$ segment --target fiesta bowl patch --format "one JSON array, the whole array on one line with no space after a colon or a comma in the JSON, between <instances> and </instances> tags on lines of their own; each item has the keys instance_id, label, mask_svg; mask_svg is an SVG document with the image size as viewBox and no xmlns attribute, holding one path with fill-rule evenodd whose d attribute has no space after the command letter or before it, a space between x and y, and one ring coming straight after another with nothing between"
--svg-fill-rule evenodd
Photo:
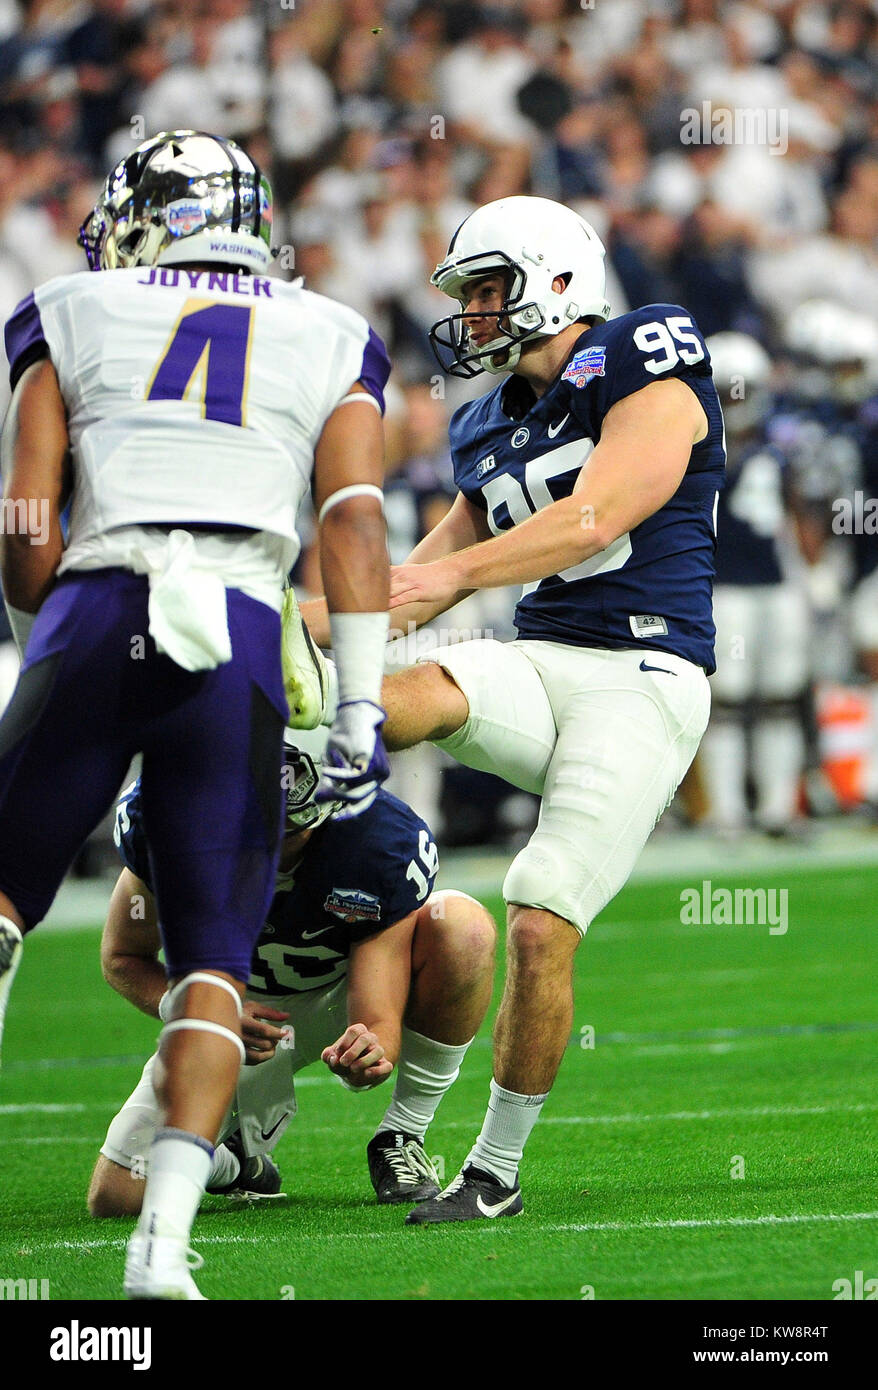
<instances>
[{"instance_id":1,"label":"fiesta bowl patch","mask_svg":"<svg viewBox=\"0 0 878 1390\"><path fill-rule=\"evenodd\" d=\"M378 897L356 889L346 889L333 887L324 904L325 910L338 917L346 923L353 923L362 921L377 922L381 916L381 905Z\"/></svg>"},{"instance_id":2,"label":"fiesta bowl patch","mask_svg":"<svg viewBox=\"0 0 878 1390\"><path fill-rule=\"evenodd\" d=\"M202 206L197 202L183 199L168 203L165 214L165 221L169 230L176 236L185 236L204 226L206 221L206 215Z\"/></svg>"},{"instance_id":3,"label":"fiesta bowl patch","mask_svg":"<svg viewBox=\"0 0 878 1390\"><path fill-rule=\"evenodd\" d=\"M586 385L591 378L605 375L606 346L592 346L584 349L576 353L566 367L562 375L562 380L570 380L574 386L581 389Z\"/></svg>"}]
</instances>

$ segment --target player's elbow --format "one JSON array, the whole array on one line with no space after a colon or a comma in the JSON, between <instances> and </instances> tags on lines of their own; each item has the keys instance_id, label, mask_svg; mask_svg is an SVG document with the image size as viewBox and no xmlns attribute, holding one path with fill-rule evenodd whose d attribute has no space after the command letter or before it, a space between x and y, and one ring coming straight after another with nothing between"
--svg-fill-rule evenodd
<instances>
[{"instance_id":1,"label":"player's elbow","mask_svg":"<svg viewBox=\"0 0 878 1390\"><path fill-rule=\"evenodd\" d=\"M355 495L344 499L334 504L325 514L321 523L321 533L325 536L335 533L346 533L360 539L372 538L377 534L384 534L384 521L382 504L378 497L373 495Z\"/></svg>"}]
</instances>

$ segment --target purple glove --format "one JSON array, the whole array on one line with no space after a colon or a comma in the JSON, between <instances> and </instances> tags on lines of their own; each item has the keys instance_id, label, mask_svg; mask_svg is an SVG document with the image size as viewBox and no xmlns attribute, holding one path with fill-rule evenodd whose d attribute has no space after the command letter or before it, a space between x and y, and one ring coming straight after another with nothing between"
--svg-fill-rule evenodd
<instances>
[{"instance_id":1,"label":"purple glove","mask_svg":"<svg viewBox=\"0 0 878 1390\"><path fill-rule=\"evenodd\" d=\"M329 736L321 779L315 797L317 802L343 802L343 808L335 813L335 820L353 818L369 808L376 797L379 785L388 777L390 769L379 731L386 718L385 710L368 700L347 701L339 705Z\"/></svg>"}]
</instances>

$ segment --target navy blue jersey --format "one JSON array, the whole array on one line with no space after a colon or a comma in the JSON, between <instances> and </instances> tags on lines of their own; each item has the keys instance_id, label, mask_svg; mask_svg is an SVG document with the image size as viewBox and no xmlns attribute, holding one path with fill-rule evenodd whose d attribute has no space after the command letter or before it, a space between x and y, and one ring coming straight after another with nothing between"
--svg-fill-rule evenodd
<instances>
[{"instance_id":1,"label":"navy blue jersey","mask_svg":"<svg viewBox=\"0 0 878 1390\"><path fill-rule=\"evenodd\" d=\"M519 637L601 648L645 647L674 653L713 672L715 632L712 615L716 500L724 478L723 424L704 338L680 306L653 304L582 333L561 373L538 401L523 378L512 376L482 397L461 407L451 420L450 437L456 484L470 501L484 511L495 535L521 522L545 506L571 494L577 476L600 437L603 419L616 402L661 378L678 377L693 390L705 412L709 429L704 441L693 446L685 476L673 497L657 512L595 556L556 575L525 586L514 616Z\"/></svg>"},{"instance_id":2,"label":"navy blue jersey","mask_svg":"<svg viewBox=\"0 0 878 1390\"><path fill-rule=\"evenodd\" d=\"M422 905L432 890L438 868L438 853L429 827L404 803L381 788L373 805L354 820L327 821L313 833L297 866L289 873L280 873L266 922L255 949L248 989L252 993L287 994L325 987L345 974L351 945L399 922ZM124 791L117 807L114 837L123 864L149 887L151 875L138 780Z\"/></svg>"},{"instance_id":3,"label":"navy blue jersey","mask_svg":"<svg viewBox=\"0 0 878 1390\"><path fill-rule=\"evenodd\" d=\"M732 442L728 448L726 487L720 495L717 517L716 583L740 586L773 585L783 582L783 576L778 547L784 524L784 481L785 461L779 449L758 439L739 448Z\"/></svg>"}]
</instances>

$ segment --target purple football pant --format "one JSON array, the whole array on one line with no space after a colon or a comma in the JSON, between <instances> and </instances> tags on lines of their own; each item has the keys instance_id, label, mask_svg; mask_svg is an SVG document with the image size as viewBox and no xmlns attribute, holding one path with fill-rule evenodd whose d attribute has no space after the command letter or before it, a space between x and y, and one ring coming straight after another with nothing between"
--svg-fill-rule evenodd
<instances>
[{"instance_id":1,"label":"purple football pant","mask_svg":"<svg viewBox=\"0 0 878 1390\"><path fill-rule=\"evenodd\" d=\"M31 929L44 918L79 848L113 804L134 754L141 751L143 814L168 974L173 979L200 968L226 971L240 981L248 979L252 950L264 922L273 893L280 834L282 734L287 712L281 677L279 615L238 590L226 591L232 659L214 670L191 673L157 652L148 630L148 580L117 567L65 576L45 601L35 622L16 689L0 724L0 885Z\"/></svg>"}]
</instances>

